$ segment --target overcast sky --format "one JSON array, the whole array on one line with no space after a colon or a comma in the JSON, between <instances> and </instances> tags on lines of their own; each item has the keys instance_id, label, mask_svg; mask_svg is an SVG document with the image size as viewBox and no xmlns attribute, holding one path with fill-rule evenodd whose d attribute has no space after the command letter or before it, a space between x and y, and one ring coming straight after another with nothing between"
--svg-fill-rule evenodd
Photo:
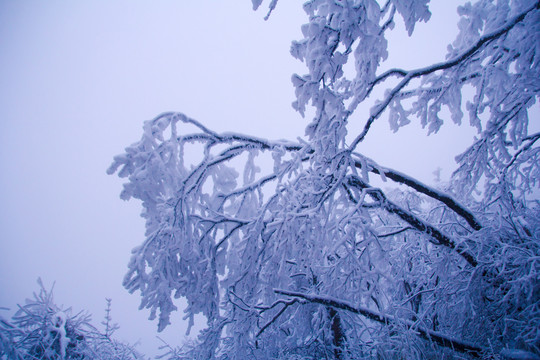
<instances>
[{"instance_id":1,"label":"overcast sky","mask_svg":"<svg viewBox=\"0 0 540 360\"><path fill-rule=\"evenodd\" d=\"M132 342L141 339L140 350L149 355L156 354L155 323L147 321L148 311L138 311L139 295L129 295L121 286L131 249L144 241L144 229L139 203L120 201L121 179L104 174L114 156L141 136L143 122L165 111L181 111L218 131L237 131L264 137L293 139L304 134L305 121L289 106L295 97L290 78L293 72L305 73L302 64L289 55L290 40L300 39L300 25L306 21L299 0L282 0L268 22L263 20L266 8L253 13L250 1L198 1L86 0L76 1L0 0L0 306L12 308L38 289L36 279L41 276L48 287L56 280L55 295L57 303L92 312L96 325L103 317L106 297L112 298L112 316L120 325L119 337ZM370 140L358 147L384 165L415 173L423 181L432 182L432 173L439 165L444 168L443 175L449 176L456 146L463 146L466 131L452 125L443 128L442 134L428 138L415 127L403 129L401 137L390 135L388 123L380 122L373 129ZM401 61L393 64L408 68L444 59L446 46L456 34L456 1L435 1L431 27L419 25L419 38L413 41L401 36L394 39L391 55ZM173 319L174 327L160 335L172 344L179 344L185 331L179 312ZM416 145L420 142L431 150L422 152ZM363 125L360 114L356 119L358 127Z\"/></svg>"}]
</instances>

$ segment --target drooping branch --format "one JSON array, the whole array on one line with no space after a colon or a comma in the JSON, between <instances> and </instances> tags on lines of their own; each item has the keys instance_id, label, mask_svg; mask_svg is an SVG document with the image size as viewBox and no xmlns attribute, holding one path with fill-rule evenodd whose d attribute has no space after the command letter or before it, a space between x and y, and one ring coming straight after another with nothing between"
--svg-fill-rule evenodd
<instances>
[{"instance_id":1,"label":"drooping branch","mask_svg":"<svg viewBox=\"0 0 540 360\"><path fill-rule=\"evenodd\" d=\"M168 117L171 122L178 121L197 126L207 138L203 141L212 146L219 144L228 144L229 146L218 154L213 156L207 153L204 159L198 167L194 168L184 180L184 184L191 183L188 187L188 193L195 187L201 186L201 182L206 176L207 169L221 163L229 161L233 158L250 149L271 150L277 147L292 153L302 152L309 154L314 151L309 147L296 142L279 141L275 142L235 133L218 134L201 125L196 121L178 113L173 113L159 116L152 122L157 125L160 120ZM456 250L473 267L477 265L475 258L459 245L449 236L395 204L387 200L382 193L371 193L372 197L382 204L385 210L396 215L417 230L430 236L436 243ZM481 228L478 222L471 213L452 198L394 170L383 169L367 164L371 172L378 174L382 172L389 178L400 183L408 185L416 190L442 202L466 220L473 229L477 230ZM276 173L243 188L234 190L229 194L223 194L225 198L229 195L238 195L245 191L251 192L265 183L276 179ZM349 180L351 186L355 186L364 189L370 186L362 182L359 178L355 180ZM360 167L364 166L361 161L355 161L355 166ZM339 183L346 181L342 179Z\"/></svg>"},{"instance_id":2,"label":"drooping branch","mask_svg":"<svg viewBox=\"0 0 540 360\"><path fill-rule=\"evenodd\" d=\"M355 306L345 301L326 296L307 294L274 288L274 292L278 294L302 299L309 302L320 304L326 306L351 312L355 314L361 315L369 319L387 326L393 324L405 325L409 329L413 330L418 336L426 340L434 342L441 346L472 355L476 357L481 357L484 350L480 347L462 340L455 339L439 332L430 330L417 325L410 321L403 319L399 319L391 315L384 314L359 306Z\"/></svg>"},{"instance_id":3,"label":"drooping branch","mask_svg":"<svg viewBox=\"0 0 540 360\"><path fill-rule=\"evenodd\" d=\"M224 150L209 163L204 164L206 168L227 161L238 155L247 149L252 148L262 150L269 150L279 147L286 151L295 152L304 150L308 155L314 151L297 142L287 141L282 140L278 141L272 141L238 133L217 133L207 128L197 121L181 113L165 113L156 117L151 123L156 124L162 119L167 118L174 120L178 120L184 123L193 125L202 131L202 133L181 136L183 140L187 140L191 137L196 137L200 140L204 139L207 143L236 144ZM404 174L392 169L369 166L369 171L375 174L380 174L381 169L383 169L383 175L392 180L410 187L430 197L442 202L460 216L475 230L479 230L483 227L470 211L450 196L428 186ZM237 195L241 192L248 190L253 190L254 187L260 186L266 182L275 179L276 175L273 175L257 184L251 184L242 189L238 189L229 195ZM362 163L355 160L354 164L358 168L362 168ZM192 171L190 175L186 178L186 183L194 174L198 171Z\"/></svg>"},{"instance_id":4,"label":"drooping branch","mask_svg":"<svg viewBox=\"0 0 540 360\"><path fill-rule=\"evenodd\" d=\"M476 267L478 263L474 256L471 254L460 245L456 244L455 240L432 225L424 221L408 211L400 207L389 200L386 197L381 191L371 191L369 194L374 200L378 202L381 207L390 213L395 214L414 228L435 240L435 244L445 246L455 251L465 259L472 267ZM361 190L370 189L369 185L357 176L349 176L348 181L348 185L355 187Z\"/></svg>"},{"instance_id":5,"label":"drooping branch","mask_svg":"<svg viewBox=\"0 0 540 360\"><path fill-rule=\"evenodd\" d=\"M381 174L381 170L376 167L370 166L369 171L375 174L383 175L388 178L399 183L409 186L417 191L426 195L443 203L451 209L458 215L464 219L474 230L478 230L482 229L480 222L476 219L474 215L456 200L452 197L428 186L404 174L392 169L382 168L383 174ZM355 161L355 167L362 168L362 163L358 161Z\"/></svg>"}]
</instances>

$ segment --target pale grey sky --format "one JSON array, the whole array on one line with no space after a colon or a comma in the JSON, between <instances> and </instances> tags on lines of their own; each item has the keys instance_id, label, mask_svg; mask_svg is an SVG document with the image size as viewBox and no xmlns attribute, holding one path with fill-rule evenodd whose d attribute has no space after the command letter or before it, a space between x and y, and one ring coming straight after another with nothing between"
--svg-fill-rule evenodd
<instances>
[{"instance_id":1,"label":"pale grey sky","mask_svg":"<svg viewBox=\"0 0 540 360\"><path fill-rule=\"evenodd\" d=\"M299 0L281 0L269 21L262 21L267 9L253 13L250 1L157 1L99 0L85 1L49 0L0 1L0 305L12 308L37 289L36 278L41 276L47 286L56 280L55 297L58 303L91 311L97 325L103 316L106 296L113 299L113 317L120 325L119 337L132 342L141 339L140 349L149 355L155 355L158 341L154 339L156 323L147 321L148 311L138 311L139 295L129 295L121 286L131 249L144 240L144 227L138 203L120 201L121 180L104 174L113 157L142 136L142 122L166 111L181 111L218 131L232 130L265 137L294 139L303 135L307 122L291 109L294 91L289 79L293 72L304 73L303 65L289 55L290 40L301 38L300 25L306 21ZM385 165L404 171L413 169L423 181L431 181L433 171L440 165L446 168L455 154L452 146L462 142L464 130L452 125L443 128L442 134L426 138L414 127L403 129L400 136L390 135L388 123L382 122L374 127L372 136L359 148ZM431 26L418 25L419 39L410 41L404 36L393 39L390 56L399 60L402 67L421 66L444 58L446 46L456 34L456 1L434 1ZM180 312L173 319L174 327L161 335L173 344L181 342L184 330ZM419 137L432 151L420 152L417 145ZM360 111L351 127L364 125Z\"/></svg>"}]
</instances>

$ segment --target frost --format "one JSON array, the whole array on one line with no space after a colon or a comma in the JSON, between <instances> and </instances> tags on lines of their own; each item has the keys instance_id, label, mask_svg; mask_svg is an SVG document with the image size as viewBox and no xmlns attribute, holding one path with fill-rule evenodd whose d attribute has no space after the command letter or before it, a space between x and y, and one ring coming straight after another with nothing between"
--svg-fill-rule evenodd
<instances>
[{"instance_id":1,"label":"frost","mask_svg":"<svg viewBox=\"0 0 540 360\"><path fill-rule=\"evenodd\" d=\"M540 356L539 356L527 351L516 349L504 349L501 353L502 359L507 360L539 360Z\"/></svg>"},{"instance_id":2,"label":"frost","mask_svg":"<svg viewBox=\"0 0 540 360\"><path fill-rule=\"evenodd\" d=\"M52 290L46 290L39 278L40 291L34 294L33 298L26 299L24 304L18 304L18 310L9 321L0 316L0 358L13 360L32 359L47 359L54 360L91 358L97 360L123 359L128 360L144 359L133 346L118 341L112 338L112 333L119 327L110 323L110 300L108 300L107 315L103 324L107 326L104 334L100 332L90 323L90 315L84 312L79 312L73 316L71 308L60 307L55 304Z\"/></svg>"},{"instance_id":3,"label":"frost","mask_svg":"<svg viewBox=\"0 0 540 360\"><path fill-rule=\"evenodd\" d=\"M428 6L429 0L392 0L393 5L395 6L397 11L401 14L404 20L406 29L410 37L414 30L415 24L420 21L426 22L430 19L431 15Z\"/></svg>"},{"instance_id":4,"label":"frost","mask_svg":"<svg viewBox=\"0 0 540 360\"><path fill-rule=\"evenodd\" d=\"M171 353L171 358L394 358L492 358L520 353L504 349L516 347L534 354L540 353L540 310L538 306L540 239L540 209L536 201L540 175L539 133L531 133L530 111L540 91L539 52L540 17L537 1L480 1L460 7L459 33L441 62L410 70L396 68L380 73L381 62L388 57L386 34L392 30L393 16L402 16L409 36L417 23L431 18L427 0L390 0L382 7L374 0L310 0L303 5L309 21L301 27L303 38L292 43L291 54L306 65L306 74L291 77L296 96L293 106L301 115L314 114L306 126L305 137L295 142L268 140L232 132L218 134L182 113L165 113L145 123L143 137L115 159L108 172L127 178L121 197L142 199L147 238L133 253L123 285L131 292L141 292L141 307L149 310L161 331L171 320L176 298L186 298L185 318L203 314L208 320L196 343ZM411 176L378 164L357 151L374 123L387 116L393 132L416 120L431 134L451 122L462 124L462 104L478 134L466 151L456 157L458 168L449 182L430 187ZM200 158L189 161L184 146L199 145ZM376 176L394 189L381 189L372 184ZM360 104L373 105L368 116L361 115ZM358 135L348 123L364 120ZM386 89L378 100L373 89Z\"/></svg>"}]
</instances>

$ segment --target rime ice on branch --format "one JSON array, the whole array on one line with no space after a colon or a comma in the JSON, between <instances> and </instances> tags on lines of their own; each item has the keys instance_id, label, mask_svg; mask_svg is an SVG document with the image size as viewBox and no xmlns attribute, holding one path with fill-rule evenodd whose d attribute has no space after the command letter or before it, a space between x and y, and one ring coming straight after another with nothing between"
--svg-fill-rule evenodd
<instances>
[{"instance_id":1,"label":"rime ice on branch","mask_svg":"<svg viewBox=\"0 0 540 360\"><path fill-rule=\"evenodd\" d=\"M146 224L146 241L134 250L123 285L131 292L141 291L141 308L149 308L160 330L169 324L176 297L187 299L186 317L193 324L194 314L203 314L208 321L196 344L171 353L169 358L316 358L332 356L338 359L393 358L398 354L409 359L432 358L461 352L464 357L492 356L507 348L540 353L539 262L540 215L537 199L540 176L538 134L529 132L538 121L528 115L540 92L539 54L540 2L528 0L494 2L483 0L459 7L459 33L442 62L415 69L392 69L380 74L379 65L388 57L386 33L393 29L394 17L402 17L409 35L414 35L415 23L429 20L428 0L389 0L382 6L374 0L312 0L303 5L310 21L302 27L303 39L292 43L291 54L306 64L308 74L292 76L297 95L293 106L304 116L307 107L313 107L315 116L306 127L306 137L297 142L268 140L231 132L219 134L181 113L165 113L145 123L143 138L116 157L109 171L127 179L121 197L142 199ZM387 117L395 132L414 120L436 133L446 120L440 109L448 106L452 122L462 123L464 102L470 123L479 134L465 152L457 155L458 169L443 190L420 183L411 176L385 167L355 151L369 133L373 123ZM365 119L358 110L376 88L387 88ZM384 191L371 185L370 176L407 186ZM348 123L364 121L359 134L348 134ZM352 77L343 67L350 61L355 62ZM472 87L474 95L467 99L462 89ZM276 0L269 4L270 13L276 6ZM253 0L254 9L263 2Z\"/></svg>"}]
</instances>

